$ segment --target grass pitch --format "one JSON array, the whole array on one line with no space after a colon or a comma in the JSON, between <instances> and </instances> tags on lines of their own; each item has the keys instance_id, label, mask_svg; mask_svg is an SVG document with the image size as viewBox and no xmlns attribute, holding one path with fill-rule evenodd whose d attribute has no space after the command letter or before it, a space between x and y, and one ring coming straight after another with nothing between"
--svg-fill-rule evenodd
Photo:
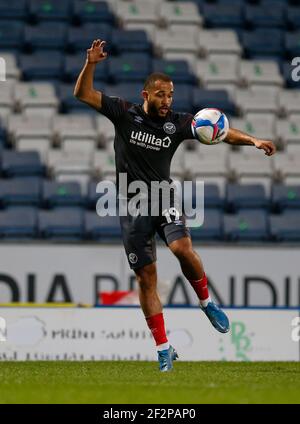
<instances>
[{"instance_id":1,"label":"grass pitch","mask_svg":"<svg viewBox=\"0 0 300 424\"><path fill-rule=\"evenodd\" d=\"M157 364L152 362L14 362L0 362L0 403L82 403L86 404L91 403L105 404L110 403L132 404L153 403L161 404L222 403L300 403L300 363L272 363L268 362L252 363L208 362L177 362L173 371L169 373L160 373L157 369Z\"/></svg>"}]
</instances>

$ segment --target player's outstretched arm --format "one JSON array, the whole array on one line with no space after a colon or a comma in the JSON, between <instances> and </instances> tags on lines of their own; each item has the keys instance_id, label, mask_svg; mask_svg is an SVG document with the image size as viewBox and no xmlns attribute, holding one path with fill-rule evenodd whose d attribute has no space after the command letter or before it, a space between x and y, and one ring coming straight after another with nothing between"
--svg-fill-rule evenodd
<instances>
[{"instance_id":1,"label":"player's outstretched arm","mask_svg":"<svg viewBox=\"0 0 300 424\"><path fill-rule=\"evenodd\" d=\"M86 62L77 80L74 90L74 96L81 101L97 109L101 107L102 93L94 89L93 85L95 68L98 63L106 59L107 53L103 51L105 45L105 41L98 40L93 41L91 48L87 50L87 55Z\"/></svg>"},{"instance_id":2,"label":"player's outstretched arm","mask_svg":"<svg viewBox=\"0 0 300 424\"><path fill-rule=\"evenodd\" d=\"M241 131L236 129L230 128L226 137L224 141L229 144L236 145L244 145L255 146L256 148L264 150L264 151L267 156L271 156L272 155L276 152L276 148L273 142L271 141L266 140L258 139L247 134Z\"/></svg>"}]
</instances>

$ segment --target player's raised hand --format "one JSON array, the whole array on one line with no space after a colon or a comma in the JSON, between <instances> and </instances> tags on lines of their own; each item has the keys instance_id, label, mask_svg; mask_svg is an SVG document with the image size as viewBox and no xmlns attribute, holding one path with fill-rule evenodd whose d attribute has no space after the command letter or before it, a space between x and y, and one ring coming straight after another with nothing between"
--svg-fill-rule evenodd
<instances>
[{"instance_id":1,"label":"player's raised hand","mask_svg":"<svg viewBox=\"0 0 300 424\"><path fill-rule=\"evenodd\" d=\"M256 140L254 144L256 148L264 150L266 155L269 156L273 155L276 151L276 148L273 142L272 141L262 140Z\"/></svg>"},{"instance_id":2,"label":"player's raised hand","mask_svg":"<svg viewBox=\"0 0 300 424\"><path fill-rule=\"evenodd\" d=\"M91 48L87 50L87 59L88 63L92 64L96 64L100 62L105 59L106 59L107 55L107 53L103 51L106 42L103 40L98 39L93 41Z\"/></svg>"}]
</instances>

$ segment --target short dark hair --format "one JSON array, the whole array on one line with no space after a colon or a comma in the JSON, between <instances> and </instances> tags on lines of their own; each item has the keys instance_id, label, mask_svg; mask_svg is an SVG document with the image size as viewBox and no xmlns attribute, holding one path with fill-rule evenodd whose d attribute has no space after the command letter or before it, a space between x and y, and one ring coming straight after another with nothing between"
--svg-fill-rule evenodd
<instances>
[{"instance_id":1,"label":"short dark hair","mask_svg":"<svg viewBox=\"0 0 300 424\"><path fill-rule=\"evenodd\" d=\"M156 81L161 80L159 81L168 82L172 82L172 79L167 75L163 73L156 72L149 75L144 84L144 90L148 90L148 89L153 87Z\"/></svg>"}]
</instances>

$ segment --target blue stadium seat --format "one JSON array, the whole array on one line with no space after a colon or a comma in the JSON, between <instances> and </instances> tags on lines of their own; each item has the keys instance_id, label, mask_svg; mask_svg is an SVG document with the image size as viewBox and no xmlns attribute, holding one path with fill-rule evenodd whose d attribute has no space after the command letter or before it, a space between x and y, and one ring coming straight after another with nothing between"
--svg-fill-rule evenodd
<instances>
[{"instance_id":1,"label":"blue stadium seat","mask_svg":"<svg viewBox=\"0 0 300 424\"><path fill-rule=\"evenodd\" d=\"M73 14L75 21L81 23L86 22L90 22L107 23L111 24L114 22L114 18L113 14L110 9L108 3L104 1L89 1L75 0L73 3Z\"/></svg>"},{"instance_id":2,"label":"blue stadium seat","mask_svg":"<svg viewBox=\"0 0 300 424\"><path fill-rule=\"evenodd\" d=\"M120 82L135 82L139 81L144 82L144 81L151 71L151 60L150 56L144 53L126 53L128 54L123 54L118 57L111 57L108 63L108 69L109 75L113 82L117 83Z\"/></svg>"},{"instance_id":3,"label":"blue stadium seat","mask_svg":"<svg viewBox=\"0 0 300 424\"><path fill-rule=\"evenodd\" d=\"M289 27L290 27L293 29L300 29L300 9L299 4L298 2L298 7L293 6L289 6L287 9L287 19Z\"/></svg>"},{"instance_id":4,"label":"blue stadium seat","mask_svg":"<svg viewBox=\"0 0 300 424\"><path fill-rule=\"evenodd\" d=\"M14 19L25 20L27 17L27 13L28 13L27 9L26 0L0 0L0 18L4 20L10 19Z\"/></svg>"},{"instance_id":5,"label":"blue stadium seat","mask_svg":"<svg viewBox=\"0 0 300 424\"><path fill-rule=\"evenodd\" d=\"M25 239L29 239L36 238L37 234L37 209L29 207L18 207L14 208L9 208L3 211L0 211L0 239L8 240Z\"/></svg>"},{"instance_id":6,"label":"blue stadium seat","mask_svg":"<svg viewBox=\"0 0 300 424\"><path fill-rule=\"evenodd\" d=\"M153 64L153 72L162 72L170 76L172 80L175 84L179 83L190 84L195 84L196 82L195 75L190 71L188 63L184 60L177 60L157 59L153 59L152 66Z\"/></svg>"},{"instance_id":7,"label":"blue stadium seat","mask_svg":"<svg viewBox=\"0 0 300 424\"><path fill-rule=\"evenodd\" d=\"M286 32L285 35L285 41L284 39L285 49L286 53L289 58L292 59L295 57L299 57L300 55L300 30L299 30L295 32ZM300 29L300 24L299 27Z\"/></svg>"},{"instance_id":8,"label":"blue stadium seat","mask_svg":"<svg viewBox=\"0 0 300 424\"><path fill-rule=\"evenodd\" d=\"M219 5L225 6L229 5L240 6L244 6L247 1L247 0L204 0L209 3L211 2L214 3L216 2ZM248 0L248 3L249 2L253 1L252 0ZM255 3L256 0L254 0Z\"/></svg>"},{"instance_id":9,"label":"blue stadium seat","mask_svg":"<svg viewBox=\"0 0 300 424\"><path fill-rule=\"evenodd\" d=\"M0 125L0 151L4 149L6 145L7 136L6 131L5 129L1 127L1 122Z\"/></svg>"},{"instance_id":10,"label":"blue stadium seat","mask_svg":"<svg viewBox=\"0 0 300 424\"><path fill-rule=\"evenodd\" d=\"M88 185L87 196L87 205L94 210L95 210L96 204L101 194L96 192L96 188L98 183L98 181L90 181Z\"/></svg>"},{"instance_id":11,"label":"blue stadium seat","mask_svg":"<svg viewBox=\"0 0 300 424\"><path fill-rule=\"evenodd\" d=\"M4 21L0 20L0 49L3 50L14 49L18 49L22 48L24 39L24 26L23 22L17 21Z\"/></svg>"},{"instance_id":12,"label":"blue stadium seat","mask_svg":"<svg viewBox=\"0 0 300 424\"><path fill-rule=\"evenodd\" d=\"M37 206L40 204L41 186L41 179L37 177L30 177L24 178L15 178L6 180L2 179L0 181L0 200L1 206L5 207L12 205L30 205Z\"/></svg>"},{"instance_id":13,"label":"blue stadium seat","mask_svg":"<svg viewBox=\"0 0 300 424\"><path fill-rule=\"evenodd\" d=\"M193 107L192 97L193 95L193 88L191 85L187 84L176 84L174 91L174 94L172 108L174 111L181 112L188 112L192 113Z\"/></svg>"},{"instance_id":14,"label":"blue stadium seat","mask_svg":"<svg viewBox=\"0 0 300 424\"><path fill-rule=\"evenodd\" d=\"M277 241L286 241L291 242L295 241L300 242L300 216L299 211L294 211L288 210L290 211L285 211L279 215L271 215L270 220L270 229L272 237Z\"/></svg>"},{"instance_id":15,"label":"blue stadium seat","mask_svg":"<svg viewBox=\"0 0 300 424\"><path fill-rule=\"evenodd\" d=\"M204 185L204 203L205 209L212 208L222 208L224 204L224 201L221 196L219 186L216 184L209 183Z\"/></svg>"},{"instance_id":16,"label":"blue stadium seat","mask_svg":"<svg viewBox=\"0 0 300 424\"><path fill-rule=\"evenodd\" d=\"M246 5L245 10L245 18L247 22L251 27L276 28L285 28L285 6L282 2L266 0L258 4L250 4Z\"/></svg>"},{"instance_id":17,"label":"blue stadium seat","mask_svg":"<svg viewBox=\"0 0 300 424\"><path fill-rule=\"evenodd\" d=\"M34 151L17 152L17 151L4 150L2 153L2 171L3 175L7 177L30 176L35 176L44 175L45 169L44 165L42 163L38 152Z\"/></svg>"},{"instance_id":18,"label":"blue stadium seat","mask_svg":"<svg viewBox=\"0 0 300 424\"><path fill-rule=\"evenodd\" d=\"M191 228L191 235L193 240L221 240L223 237L223 214L220 210L210 209L206 209L204 215L204 221L202 226L196 228L194 227Z\"/></svg>"},{"instance_id":19,"label":"blue stadium seat","mask_svg":"<svg viewBox=\"0 0 300 424\"><path fill-rule=\"evenodd\" d=\"M120 241L121 237L121 231L119 217L117 216L111 216L99 217L95 211L85 211L85 218L84 216L86 238L97 240L106 241L106 242L115 240Z\"/></svg>"},{"instance_id":20,"label":"blue stadium seat","mask_svg":"<svg viewBox=\"0 0 300 424\"><path fill-rule=\"evenodd\" d=\"M227 185L226 192L226 200L227 206L230 211L236 211L240 209L266 208L269 206L269 202L267 198L264 186L259 184L246 184L244 185L240 184L232 183Z\"/></svg>"},{"instance_id":21,"label":"blue stadium seat","mask_svg":"<svg viewBox=\"0 0 300 424\"><path fill-rule=\"evenodd\" d=\"M38 25L34 26L26 26L24 34L25 39L25 43L28 49L32 50L43 49L60 49L64 50L66 42L67 28L66 24L59 22L43 22Z\"/></svg>"},{"instance_id":22,"label":"blue stadium seat","mask_svg":"<svg viewBox=\"0 0 300 424\"><path fill-rule=\"evenodd\" d=\"M100 181L91 180L89 183L88 187L88 191L86 200L87 206L94 210L95 210L97 203L98 199L104 194L102 193L97 193L96 190L97 186ZM111 199L111 203L113 206L114 207L117 205L115 196L112 193L112 197L110 196L109 196Z\"/></svg>"},{"instance_id":23,"label":"blue stadium seat","mask_svg":"<svg viewBox=\"0 0 300 424\"><path fill-rule=\"evenodd\" d=\"M62 208L57 208L49 211L41 210L39 212L39 233L41 237L54 240L75 241L82 240L84 232L83 229L83 209L76 207L64 207Z\"/></svg>"},{"instance_id":24,"label":"blue stadium seat","mask_svg":"<svg viewBox=\"0 0 300 424\"><path fill-rule=\"evenodd\" d=\"M225 215L224 220L224 228L225 238L229 240L238 241L261 241L269 239L268 218L266 211L260 209L254 210L256 209L250 210L244 209L233 215Z\"/></svg>"},{"instance_id":25,"label":"blue stadium seat","mask_svg":"<svg viewBox=\"0 0 300 424\"><path fill-rule=\"evenodd\" d=\"M205 22L207 27L228 28L240 28L244 26L243 6L241 2L237 2L233 3L229 2L223 3L225 2L217 3L204 3L201 9Z\"/></svg>"},{"instance_id":26,"label":"blue stadium seat","mask_svg":"<svg viewBox=\"0 0 300 424\"><path fill-rule=\"evenodd\" d=\"M63 53L56 51L39 51L32 54L25 54L20 56L20 67L22 71L25 80L43 80L60 79L64 73L62 72L63 66Z\"/></svg>"},{"instance_id":27,"label":"blue stadium seat","mask_svg":"<svg viewBox=\"0 0 300 424\"><path fill-rule=\"evenodd\" d=\"M270 56L276 56L280 57L284 54L283 45L283 31L279 29L264 29L260 28L252 31L242 31L242 44L246 53L249 57Z\"/></svg>"},{"instance_id":28,"label":"blue stadium seat","mask_svg":"<svg viewBox=\"0 0 300 424\"><path fill-rule=\"evenodd\" d=\"M271 197L273 206L275 210L280 211L287 209L298 209L300 214L300 185L294 185L274 184L272 188L272 193Z\"/></svg>"},{"instance_id":29,"label":"blue stadium seat","mask_svg":"<svg viewBox=\"0 0 300 424\"><path fill-rule=\"evenodd\" d=\"M53 20L57 21L62 20L66 21L70 19L70 4L69 0L63 0L65 1L57 0L29 0L29 9L32 20L33 18L35 21L48 20Z\"/></svg>"},{"instance_id":30,"label":"blue stadium seat","mask_svg":"<svg viewBox=\"0 0 300 424\"><path fill-rule=\"evenodd\" d=\"M204 186L204 205L205 209L212 209L223 208L224 204L224 199L221 197L220 190L219 186L217 184L209 183L205 183ZM183 195L183 202L186 201L192 202L192 207L195 208L196 206L196 190L195 183L193 180L193 184L192 201L190 195L188 192L186 200L184 197L184 192ZM184 202L183 205L184 207Z\"/></svg>"},{"instance_id":31,"label":"blue stadium seat","mask_svg":"<svg viewBox=\"0 0 300 424\"><path fill-rule=\"evenodd\" d=\"M130 82L128 83L123 83L112 85L107 85L103 87L103 91L109 96L112 96L119 97L126 100L130 102L139 104L142 103L142 99L141 95L142 85L141 83Z\"/></svg>"},{"instance_id":32,"label":"blue stadium seat","mask_svg":"<svg viewBox=\"0 0 300 424\"><path fill-rule=\"evenodd\" d=\"M94 39L104 39L107 43L104 49L109 52L111 47L111 37L112 29L110 25L105 23L99 23L89 22L77 27L69 27L67 36L68 40L68 46L70 50L75 51L80 51L81 54L86 51L86 49L90 47Z\"/></svg>"},{"instance_id":33,"label":"blue stadium seat","mask_svg":"<svg viewBox=\"0 0 300 424\"><path fill-rule=\"evenodd\" d=\"M69 55L65 56L64 67L64 77L66 80L75 82L77 79L81 71L84 64L85 58L82 52L74 55ZM96 67L94 75L94 80L99 81L106 82L108 73L107 69L107 65L108 61L103 61L100 66Z\"/></svg>"},{"instance_id":34,"label":"blue stadium seat","mask_svg":"<svg viewBox=\"0 0 300 424\"><path fill-rule=\"evenodd\" d=\"M193 4L194 2L198 7L200 12L202 12L202 9L205 4L206 4L207 0L193 0ZM180 0L183 1L191 1L189 0Z\"/></svg>"},{"instance_id":35,"label":"blue stadium seat","mask_svg":"<svg viewBox=\"0 0 300 424\"><path fill-rule=\"evenodd\" d=\"M85 103L81 102L76 98L75 98L73 93L74 89L74 82L72 83L61 83L57 85L57 94L60 102L61 110L64 113L74 112L78 111L81 112L81 111L86 113L90 110L88 109Z\"/></svg>"},{"instance_id":36,"label":"blue stadium seat","mask_svg":"<svg viewBox=\"0 0 300 424\"><path fill-rule=\"evenodd\" d=\"M193 108L195 112L196 112L204 108L211 108L209 107L217 108L221 110L226 114L231 115L236 115L237 109L234 103L231 99L227 91L225 90L212 90L197 88L193 88Z\"/></svg>"},{"instance_id":37,"label":"blue stadium seat","mask_svg":"<svg viewBox=\"0 0 300 424\"><path fill-rule=\"evenodd\" d=\"M129 52L151 52L152 47L151 43L148 38L147 33L143 30L132 30L114 29L112 33L112 37L111 44L112 42L112 47L117 54Z\"/></svg>"},{"instance_id":38,"label":"blue stadium seat","mask_svg":"<svg viewBox=\"0 0 300 424\"><path fill-rule=\"evenodd\" d=\"M44 181L43 185L42 194L42 199L45 206L50 208L62 206L80 206L84 204L84 198L81 192L81 188L79 182L66 182L48 181Z\"/></svg>"}]
</instances>

